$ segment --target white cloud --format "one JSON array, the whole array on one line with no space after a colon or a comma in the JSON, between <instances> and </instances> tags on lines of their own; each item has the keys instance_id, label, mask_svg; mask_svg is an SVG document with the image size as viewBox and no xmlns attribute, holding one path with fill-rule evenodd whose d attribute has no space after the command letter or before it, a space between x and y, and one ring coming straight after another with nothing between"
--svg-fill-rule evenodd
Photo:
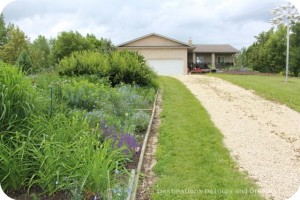
<instances>
[{"instance_id":1,"label":"white cloud","mask_svg":"<svg viewBox=\"0 0 300 200\"><path fill-rule=\"evenodd\" d=\"M150 33L154 32L186 42L191 36L195 43L229 43L239 48L250 45L254 40L254 36L270 28L268 22L271 18L270 11L274 7L285 3L285 0L245 0L241 1L235 0L151 0L130 0L126 1L120 0L42 0L38 1L34 0L19 0L9 5L4 11L5 19L17 25L32 39L41 34L47 37L55 37L58 32L73 30L78 31L83 34L92 33L98 37L104 37L110 39L116 44Z\"/></svg>"}]
</instances>

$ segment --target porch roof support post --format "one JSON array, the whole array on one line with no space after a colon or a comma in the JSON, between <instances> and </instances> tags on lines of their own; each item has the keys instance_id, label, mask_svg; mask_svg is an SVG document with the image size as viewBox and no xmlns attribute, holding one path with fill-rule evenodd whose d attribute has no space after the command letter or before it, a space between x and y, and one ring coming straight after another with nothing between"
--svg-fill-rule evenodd
<instances>
[{"instance_id":1,"label":"porch roof support post","mask_svg":"<svg viewBox=\"0 0 300 200\"><path fill-rule=\"evenodd\" d=\"M193 53L193 62L195 65L196 61L196 53Z\"/></svg>"},{"instance_id":2,"label":"porch roof support post","mask_svg":"<svg viewBox=\"0 0 300 200\"><path fill-rule=\"evenodd\" d=\"M211 62L212 66L212 69L215 69L216 68L215 63L215 53L212 53L211 58L212 56L212 64Z\"/></svg>"}]
</instances>

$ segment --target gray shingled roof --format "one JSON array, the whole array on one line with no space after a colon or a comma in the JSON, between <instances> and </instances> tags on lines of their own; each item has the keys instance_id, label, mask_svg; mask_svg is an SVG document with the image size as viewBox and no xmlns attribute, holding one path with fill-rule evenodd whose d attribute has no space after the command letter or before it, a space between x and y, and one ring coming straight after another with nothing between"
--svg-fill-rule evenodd
<instances>
[{"instance_id":1,"label":"gray shingled roof","mask_svg":"<svg viewBox=\"0 0 300 200\"><path fill-rule=\"evenodd\" d=\"M198 53L237 53L240 51L230 45L227 44L223 45L219 45L213 44L215 45L199 44L195 44L192 46L196 47L193 51L193 52Z\"/></svg>"}]
</instances>

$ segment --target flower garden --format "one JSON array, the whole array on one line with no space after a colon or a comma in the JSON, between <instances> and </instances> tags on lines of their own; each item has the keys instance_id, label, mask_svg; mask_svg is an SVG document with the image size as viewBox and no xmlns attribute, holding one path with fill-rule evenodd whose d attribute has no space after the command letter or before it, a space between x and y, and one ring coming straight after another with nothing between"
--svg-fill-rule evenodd
<instances>
[{"instance_id":1,"label":"flower garden","mask_svg":"<svg viewBox=\"0 0 300 200\"><path fill-rule=\"evenodd\" d=\"M62 60L54 70L33 75L27 75L18 67L0 62L0 175L1 187L12 198L27 199L124 199L130 191L127 184L130 173L129 169L135 157L139 155L144 133L149 123L152 105L157 88L156 75L145 63L142 57L138 53L124 52L115 52L102 55L97 52L77 52Z\"/></svg>"}]
</instances>

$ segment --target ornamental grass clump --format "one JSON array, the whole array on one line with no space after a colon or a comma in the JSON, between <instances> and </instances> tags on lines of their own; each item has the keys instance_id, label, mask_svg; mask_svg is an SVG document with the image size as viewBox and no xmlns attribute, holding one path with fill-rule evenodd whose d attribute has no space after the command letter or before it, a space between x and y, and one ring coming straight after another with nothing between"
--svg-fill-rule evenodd
<instances>
[{"instance_id":1,"label":"ornamental grass clump","mask_svg":"<svg viewBox=\"0 0 300 200\"><path fill-rule=\"evenodd\" d=\"M46 192L50 194L63 190L77 190L83 192L87 191L105 196L108 190L114 183L110 176L113 174L116 167L123 170L125 159L121 149L111 149L111 141L105 141L99 142L99 130L91 129L88 120L79 116L73 116L71 119L62 114L58 114L49 119L37 117L33 124L35 132L42 136L38 143L31 148L29 152L33 159L33 162L38 163L38 169L32 175L30 179L29 186L39 186Z\"/></svg>"},{"instance_id":2,"label":"ornamental grass clump","mask_svg":"<svg viewBox=\"0 0 300 200\"><path fill-rule=\"evenodd\" d=\"M25 125L25 124L29 117L33 114L35 106L35 93L32 86L30 82L19 69L13 66L0 62L0 131L4 131L15 130Z\"/></svg>"}]
</instances>

